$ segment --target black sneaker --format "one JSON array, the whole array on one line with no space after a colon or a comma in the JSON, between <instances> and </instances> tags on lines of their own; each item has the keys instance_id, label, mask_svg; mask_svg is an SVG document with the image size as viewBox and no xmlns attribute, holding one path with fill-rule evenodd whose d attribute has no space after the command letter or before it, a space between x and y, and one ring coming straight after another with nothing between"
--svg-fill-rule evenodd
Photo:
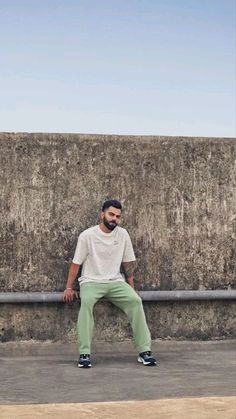
<instances>
[{"instance_id":1,"label":"black sneaker","mask_svg":"<svg viewBox=\"0 0 236 419\"><path fill-rule=\"evenodd\" d=\"M90 354L81 354L79 358L78 367L81 368L91 368L92 364L91 363Z\"/></svg>"},{"instance_id":2,"label":"black sneaker","mask_svg":"<svg viewBox=\"0 0 236 419\"><path fill-rule=\"evenodd\" d=\"M156 360L153 356L151 351L148 351L140 353L138 358L138 362L141 363L146 366L156 366L157 364Z\"/></svg>"}]
</instances>

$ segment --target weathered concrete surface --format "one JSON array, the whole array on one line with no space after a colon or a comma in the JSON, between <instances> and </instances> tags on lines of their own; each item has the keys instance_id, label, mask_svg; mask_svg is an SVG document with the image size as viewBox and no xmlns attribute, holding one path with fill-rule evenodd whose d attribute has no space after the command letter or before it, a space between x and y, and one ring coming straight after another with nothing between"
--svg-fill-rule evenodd
<instances>
[{"instance_id":1,"label":"weathered concrete surface","mask_svg":"<svg viewBox=\"0 0 236 419\"><path fill-rule=\"evenodd\" d=\"M189 342L157 341L153 343L153 350L159 362L159 367L145 367L137 362L137 355L130 342L124 342L113 344L96 343L92 355L93 367L89 370L82 370L77 367L77 353L75 345L44 344L8 343L0 345L0 365L1 369L0 392L0 405L44 403L81 403L119 401L138 400L155 400L169 398L204 397L227 397L236 395L236 342L231 340L214 342Z\"/></svg>"},{"instance_id":2,"label":"weathered concrete surface","mask_svg":"<svg viewBox=\"0 0 236 419\"><path fill-rule=\"evenodd\" d=\"M78 234L84 229L98 222L98 211L105 198L116 198L122 201L125 207L123 224L130 232L138 260L137 287L144 290L197 289L225 289L236 285L236 139L161 137L136 137L68 134L12 134L4 133L0 135L1 216L0 291L60 291L64 288L69 264L73 255ZM222 311L226 312L231 305L221 303ZM191 314L185 321L191 331ZM167 316L176 315L172 305ZM56 319L51 313L51 329ZM217 335L218 331L212 330L208 337ZM216 315L219 319L223 315L220 308ZM170 328L168 334L176 336L176 332ZM14 339L11 329L6 333ZM4 330L7 319L2 319ZM104 311L105 323L109 319Z\"/></svg>"},{"instance_id":3,"label":"weathered concrete surface","mask_svg":"<svg viewBox=\"0 0 236 419\"><path fill-rule=\"evenodd\" d=\"M160 338L167 338L188 339L231 338L235 336L236 330L236 306L234 301L228 301L224 302L220 301L200 302L144 302L144 309L146 313L147 320L153 339ZM76 326L79 303L75 303L71 305L61 304L28 304L15 305L11 304L1 305L0 318L0 337L2 342L32 339L41 340L58 340L66 342L76 342ZM100 302L95 306L94 313L95 322L94 341L101 339L108 341L121 341L125 339L132 339L132 334L127 318L118 308L107 302Z\"/></svg>"},{"instance_id":4,"label":"weathered concrete surface","mask_svg":"<svg viewBox=\"0 0 236 419\"><path fill-rule=\"evenodd\" d=\"M176 399L170 399L150 401L134 401L120 402L98 403L89 403L32 405L23 406L21 405L0 406L1 419L35 419L39 418L50 419L89 419L93 418L100 419L112 419L124 417L131 419L191 419L235 419L235 413L236 397L216 397L214 398L198 398Z\"/></svg>"},{"instance_id":5,"label":"weathered concrete surface","mask_svg":"<svg viewBox=\"0 0 236 419\"><path fill-rule=\"evenodd\" d=\"M138 280L140 289L155 289L198 289L200 285L210 288L224 288L235 281L236 169L236 141L232 139L211 139L152 137L122 137L89 135L1 134L1 184L3 240L3 267L1 283L3 290L42 290L63 289L69 260L72 256L78 234L85 228L98 222L98 212L102 202L108 197L118 197L125 205L124 224L130 232L139 261Z\"/></svg>"}]
</instances>

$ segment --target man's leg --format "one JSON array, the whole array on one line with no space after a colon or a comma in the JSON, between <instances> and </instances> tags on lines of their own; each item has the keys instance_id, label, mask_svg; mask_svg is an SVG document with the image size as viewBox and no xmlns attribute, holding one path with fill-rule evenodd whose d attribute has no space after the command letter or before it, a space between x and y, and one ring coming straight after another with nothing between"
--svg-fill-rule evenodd
<instances>
[{"instance_id":1,"label":"man's leg","mask_svg":"<svg viewBox=\"0 0 236 419\"><path fill-rule=\"evenodd\" d=\"M92 282L81 284L80 293L81 305L78 317L77 327L78 335L78 349L80 354L91 354L91 344L94 325L93 308L96 302L103 297L106 292L106 284L99 284Z\"/></svg>"},{"instance_id":2,"label":"man's leg","mask_svg":"<svg viewBox=\"0 0 236 419\"><path fill-rule=\"evenodd\" d=\"M125 282L118 282L110 283L109 291L106 295L107 300L108 299L126 313L132 328L135 345L138 353L146 352L151 350L151 339L150 332L147 325L146 320L145 314L143 309L142 300L129 284Z\"/></svg>"}]
</instances>

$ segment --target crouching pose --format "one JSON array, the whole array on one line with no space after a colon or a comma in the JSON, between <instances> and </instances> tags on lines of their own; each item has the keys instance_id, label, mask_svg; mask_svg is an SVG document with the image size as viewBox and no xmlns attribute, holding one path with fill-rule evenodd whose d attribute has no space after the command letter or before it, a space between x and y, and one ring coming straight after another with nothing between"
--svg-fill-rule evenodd
<instances>
[{"instance_id":1,"label":"crouching pose","mask_svg":"<svg viewBox=\"0 0 236 419\"><path fill-rule=\"evenodd\" d=\"M151 352L151 336L146 321L141 298L134 289L134 277L135 257L130 237L127 231L119 226L122 209L121 202L114 200L109 200L104 203L102 207L100 224L87 229L80 234L72 263L69 272L65 291L64 292L64 301L68 302L72 302L76 296L76 291L73 290L73 283L82 264L82 271L80 279L80 293L81 305L78 317L78 348L80 356L79 358L78 367L85 368L91 368L91 343L94 324L93 311L93 307L97 301L104 297L125 312L132 328L134 341L138 354L138 361L146 366L152 366L156 365L156 361ZM127 282L120 271L121 264L126 272Z\"/></svg>"}]
</instances>

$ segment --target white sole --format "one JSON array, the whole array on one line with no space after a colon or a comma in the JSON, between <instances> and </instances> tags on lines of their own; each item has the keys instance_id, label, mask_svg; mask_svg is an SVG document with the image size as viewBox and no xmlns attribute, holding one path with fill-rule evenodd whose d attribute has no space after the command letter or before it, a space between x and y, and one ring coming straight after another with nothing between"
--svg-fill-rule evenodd
<instances>
[{"instance_id":1,"label":"white sole","mask_svg":"<svg viewBox=\"0 0 236 419\"><path fill-rule=\"evenodd\" d=\"M157 365L156 361L155 363L150 362L146 362L145 360L140 357L138 357L138 362L143 364L144 365L149 366L147 365L153 366Z\"/></svg>"},{"instance_id":2,"label":"white sole","mask_svg":"<svg viewBox=\"0 0 236 419\"><path fill-rule=\"evenodd\" d=\"M89 364L85 366L86 365L82 365L78 364L78 367L81 368L91 368L92 366L92 364Z\"/></svg>"}]
</instances>

